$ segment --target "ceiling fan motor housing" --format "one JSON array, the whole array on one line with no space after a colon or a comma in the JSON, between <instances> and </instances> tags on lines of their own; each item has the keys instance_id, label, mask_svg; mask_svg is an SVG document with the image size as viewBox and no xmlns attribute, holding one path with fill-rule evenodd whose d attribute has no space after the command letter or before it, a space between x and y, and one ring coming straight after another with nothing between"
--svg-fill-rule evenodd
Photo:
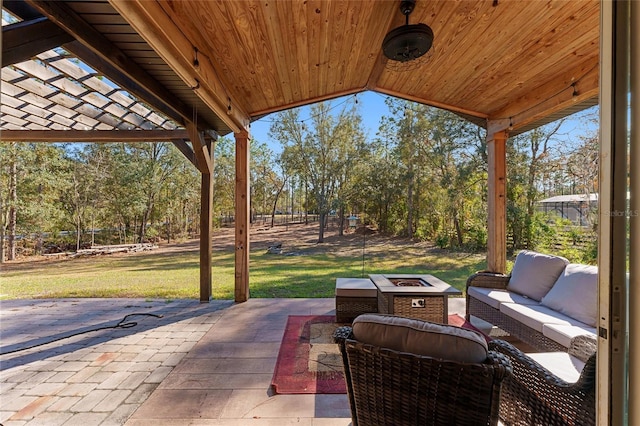
<instances>
[{"instance_id":1,"label":"ceiling fan motor housing","mask_svg":"<svg viewBox=\"0 0 640 426\"><path fill-rule=\"evenodd\" d=\"M432 46L434 35L432 29L424 24L420 23L418 24L406 25L396 28L388 33L383 42L383 52L385 56L391 60L402 62L410 61L420 57L429 51Z\"/></svg>"},{"instance_id":2,"label":"ceiling fan motor housing","mask_svg":"<svg viewBox=\"0 0 640 426\"><path fill-rule=\"evenodd\" d=\"M390 31L385 37L383 41L382 47L384 55L391 60L402 62L407 62L419 58L429 51L432 46L434 37L432 29L425 24L409 24L409 17L415 6L415 0L403 0L400 5L400 10L406 17L406 24Z\"/></svg>"}]
</instances>

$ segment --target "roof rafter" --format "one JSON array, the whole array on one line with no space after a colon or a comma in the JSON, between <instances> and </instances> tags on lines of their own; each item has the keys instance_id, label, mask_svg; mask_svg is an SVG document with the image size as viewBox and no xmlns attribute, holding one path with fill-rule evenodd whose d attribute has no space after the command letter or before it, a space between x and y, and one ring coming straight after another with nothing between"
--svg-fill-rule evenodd
<instances>
[{"instance_id":1,"label":"roof rafter","mask_svg":"<svg viewBox=\"0 0 640 426\"><path fill-rule=\"evenodd\" d=\"M27 3L75 37L77 41L63 46L68 51L78 56L81 60L107 76L113 81L140 99L182 124L194 119L194 111L176 97L172 95L156 80L133 61L128 59L125 54L63 3L37 0L26 0ZM197 117L196 121L201 129L211 133L212 126L202 117Z\"/></svg>"},{"instance_id":2,"label":"roof rafter","mask_svg":"<svg viewBox=\"0 0 640 426\"><path fill-rule=\"evenodd\" d=\"M509 129L517 130L525 127L557 112L569 109L573 105L589 105L589 101L597 100L599 89L599 66L598 57L592 61L583 63L570 69L526 96L513 102L500 111L495 111L489 119L491 123L488 129L488 134Z\"/></svg>"},{"instance_id":3,"label":"roof rafter","mask_svg":"<svg viewBox=\"0 0 640 426\"><path fill-rule=\"evenodd\" d=\"M205 56L200 57L196 66L194 60L197 46L193 46L171 17L167 15L157 2L128 0L109 0L111 4L182 79L187 84L195 90L197 94L218 116L234 132L245 130L250 122L250 117L231 96L210 60Z\"/></svg>"},{"instance_id":4,"label":"roof rafter","mask_svg":"<svg viewBox=\"0 0 640 426\"><path fill-rule=\"evenodd\" d=\"M189 135L187 131L183 129L169 130L80 130L69 129L65 130L2 130L2 139L5 141L20 142L80 142L101 143L124 142L154 142L169 141L189 139Z\"/></svg>"},{"instance_id":5,"label":"roof rafter","mask_svg":"<svg viewBox=\"0 0 640 426\"><path fill-rule=\"evenodd\" d=\"M2 31L2 67L24 61L42 52L59 46L75 39L46 18L42 17L34 19L3 26Z\"/></svg>"}]
</instances>

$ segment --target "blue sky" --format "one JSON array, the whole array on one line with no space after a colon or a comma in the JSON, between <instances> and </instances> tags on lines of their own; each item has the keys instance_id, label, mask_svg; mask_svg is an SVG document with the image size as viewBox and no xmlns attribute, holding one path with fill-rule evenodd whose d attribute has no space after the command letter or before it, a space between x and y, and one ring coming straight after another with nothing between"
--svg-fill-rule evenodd
<instances>
[{"instance_id":1,"label":"blue sky","mask_svg":"<svg viewBox=\"0 0 640 426\"><path fill-rule=\"evenodd\" d=\"M363 119L363 124L368 134L367 135L369 139L374 138L379 127L381 117L390 114L385 101L386 96L373 92L364 92L356 95L361 115ZM276 114L271 114L263 118L252 123L250 130L251 135L258 143L267 143L274 152L281 152L280 144L276 141L271 140L268 136L269 129ZM303 120L309 117L309 107L302 107L301 118ZM331 101L332 105L338 105L345 98L339 98ZM355 95L349 95L348 99Z\"/></svg>"},{"instance_id":2,"label":"blue sky","mask_svg":"<svg viewBox=\"0 0 640 426\"><path fill-rule=\"evenodd\" d=\"M375 137L379 127L381 116L390 115L389 107L384 103L387 96L374 92L364 92L356 95L361 114L368 138L371 140ZM589 111L594 112L593 108L584 113L579 113L569 118L562 127L557 138L559 142L570 142L577 143L580 137L595 132L597 129L594 123L586 122L583 116ZM276 114L271 114L261 119L256 121L251 124L250 133L255 140L260 143L265 143L276 153L281 152L281 147L278 141L271 140L268 136L269 129ZM309 107L302 107L301 119L304 120L309 117ZM342 103L343 99L354 96L353 94L346 97L335 99L331 101L332 105L337 105Z\"/></svg>"}]
</instances>

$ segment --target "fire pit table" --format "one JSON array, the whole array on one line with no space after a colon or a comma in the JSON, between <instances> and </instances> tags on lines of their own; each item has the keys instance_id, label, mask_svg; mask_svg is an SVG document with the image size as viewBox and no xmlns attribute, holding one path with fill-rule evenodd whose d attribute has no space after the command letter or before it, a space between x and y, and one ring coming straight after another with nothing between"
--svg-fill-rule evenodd
<instances>
[{"instance_id":1,"label":"fire pit table","mask_svg":"<svg viewBox=\"0 0 640 426\"><path fill-rule=\"evenodd\" d=\"M377 288L378 302L378 312L442 323L446 324L448 320L448 307L447 298L451 295L459 295L463 293L433 275L422 275L400 274L390 275L370 274L370 278Z\"/></svg>"}]
</instances>

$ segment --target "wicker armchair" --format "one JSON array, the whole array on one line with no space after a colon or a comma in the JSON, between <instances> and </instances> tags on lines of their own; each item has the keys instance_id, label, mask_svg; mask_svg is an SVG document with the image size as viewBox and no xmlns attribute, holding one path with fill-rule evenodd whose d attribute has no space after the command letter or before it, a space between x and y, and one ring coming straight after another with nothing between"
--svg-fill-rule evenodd
<instances>
[{"instance_id":1,"label":"wicker armchair","mask_svg":"<svg viewBox=\"0 0 640 426\"><path fill-rule=\"evenodd\" d=\"M568 383L556 376L543 366L507 342L496 339L488 344L490 349L505 355L511 360L514 374L506 379L502 389L500 409L500 419L506 425L577 425L582 426L595 425L596 421L595 412L596 340L589 336L577 336L572 340L568 354L582 360L585 364L578 380L574 383Z\"/></svg>"},{"instance_id":2,"label":"wicker armchair","mask_svg":"<svg viewBox=\"0 0 640 426\"><path fill-rule=\"evenodd\" d=\"M334 335L335 342L339 344L343 359L353 426L454 425L496 425L498 421L500 390L503 379L511 373L508 359L501 354L489 351L485 363L462 363L406 353L362 343L354 339L351 327L345 326L338 329Z\"/></svg>"}]
</instances>

